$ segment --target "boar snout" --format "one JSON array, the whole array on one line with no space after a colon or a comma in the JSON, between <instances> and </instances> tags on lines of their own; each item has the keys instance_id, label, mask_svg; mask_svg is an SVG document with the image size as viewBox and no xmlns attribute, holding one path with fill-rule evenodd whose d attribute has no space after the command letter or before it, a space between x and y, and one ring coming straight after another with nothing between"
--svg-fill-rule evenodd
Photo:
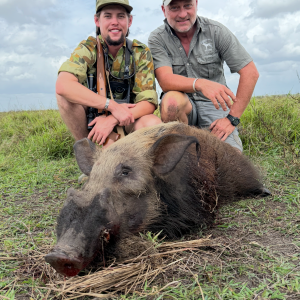
<instances>
[{"instance_id":1,"label":"boar snout","mask_svg":"<svg viewBox=\"0 0 300 300\"><path fill-rule=\"evenodd\" d=\"M110 239L110 235L117 235L120 227L120 220L112 202L110 200L110 193L109 189L105 189L94 196L84 195L84 193L71 189L68 194L68 198L58 218L57 235L57 244L51 253L44 258L58 272L66 276L75 276L91 262L97 254L100 248L101 239L108 243Z\"/></svg>"},{"instance_id":2,"label":"boar snout","mask_svg":"<svg viewBox=\"0 0 300 300\"><path fill-rule=\"evenodd\" d=\"M72 276L76 276L89 262L84 262L84 260L79 258L73 257L68 256L64 251L58 248L57 247L54 251L45 256L45 258L46 262L50 264L57 272L65 276L72 277Z\"/></svg>"}]
</instances>

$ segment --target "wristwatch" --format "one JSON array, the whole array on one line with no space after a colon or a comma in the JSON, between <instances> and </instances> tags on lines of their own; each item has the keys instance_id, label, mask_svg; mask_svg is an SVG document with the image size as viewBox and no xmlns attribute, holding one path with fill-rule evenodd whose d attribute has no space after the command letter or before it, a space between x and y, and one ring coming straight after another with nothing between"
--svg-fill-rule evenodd
<instances>
[{"instance_id":1,"label":"wristwatch","mask_svg":"<svg viewBox=\"0 0 300 300\"><path fill-rule=\"evenodd\" d=\"M107 110L110 102L110 100L111 99L107 98L106 103L104 109Z\"/></svg>"},{"instance_id":2,"label":"wristwatch","mask_svg":"<svg viewBox=\"0 0 300 300\"><path fill-rule=\"evenodd\" d=\"M228 113L227 117L230 121L233 126L237 126L240 122L240 119L229 114Z\"/></svg>"}]
</instances>

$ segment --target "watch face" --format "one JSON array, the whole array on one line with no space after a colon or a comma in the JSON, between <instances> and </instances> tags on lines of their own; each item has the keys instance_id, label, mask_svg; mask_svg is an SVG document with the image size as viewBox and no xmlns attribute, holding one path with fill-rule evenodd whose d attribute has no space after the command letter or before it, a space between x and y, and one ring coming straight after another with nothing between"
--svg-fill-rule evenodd
<instances>
[{"instance_id":1,"label":"watch face","mask_svg":"<svg viewBox=\"0 0 300 300\"><path fill-rule=\"evenodd\" d=\"M232 121L232 125L236 126L240 123L239 119L236 118Z\"/></svg>"},{"instance_id":2,"label":"watch face","mask_svg":"<svg viewBox=\"0 0 300 300\"><path fill-rule=\"evenodd\" d=\"M233 126L237 126L240 122L240 119L232 116L230 115L227 116L227 117L230 121Z\"/></svg>"}]
</instances>

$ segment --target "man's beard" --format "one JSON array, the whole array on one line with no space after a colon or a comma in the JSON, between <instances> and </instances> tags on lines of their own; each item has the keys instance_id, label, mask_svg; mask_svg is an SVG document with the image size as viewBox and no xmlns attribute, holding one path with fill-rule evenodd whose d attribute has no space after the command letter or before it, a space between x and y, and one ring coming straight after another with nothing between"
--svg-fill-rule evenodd
<instances>
[{"instance_id":1,"label":"man's beard","mask_svg":"<svg viewBox=\"0 0 300 300\"><path fill-rule=\"evenodd\" d=\"M118 46L124 43L125 37L123 33L122 34L119 40L115 41L112 40L108 34L106 41L109 46Z\"/></svg>"},{"instance_id":2,"label":"man's beard","mask_svg":"<svg viewBox=\"0 0 300 300\"><path fill-rule=\"evenodd\" d=\"M175 31L175 32L184 33L189 32L194 25L195 25L196 21L196 18L195 20L188 29L182 30L181 30L177 28L175 28L170 25Z\"/></svg>"}]
</instances>

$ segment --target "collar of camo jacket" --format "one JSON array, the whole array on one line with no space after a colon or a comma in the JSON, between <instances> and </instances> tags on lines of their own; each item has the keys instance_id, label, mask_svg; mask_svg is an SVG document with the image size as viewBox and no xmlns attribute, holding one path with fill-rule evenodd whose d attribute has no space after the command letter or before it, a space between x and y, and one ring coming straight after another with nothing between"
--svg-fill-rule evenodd
<instances>
[{"instance_id":1,"label":"collar of camo jacket","mask_svg":"<svg viewBox=\"0 0 300 300\"><path fill-rule=\"evenodd\" d=\"M108 52L109 61L111 72L112 75L119 78L123 78L124 76L125 62L125 52L126 44L126 40L125 38L123 45L119 50L116 56L117 57L113 57L111 53ZM104 50L107 49L107 52L108 48L104 40L101 35L98 35L99 39L102 45ZM133 56L131 56L130 59L130 73L133 72L133 65L132 60Z\"/></svg>"}]
</instances>

